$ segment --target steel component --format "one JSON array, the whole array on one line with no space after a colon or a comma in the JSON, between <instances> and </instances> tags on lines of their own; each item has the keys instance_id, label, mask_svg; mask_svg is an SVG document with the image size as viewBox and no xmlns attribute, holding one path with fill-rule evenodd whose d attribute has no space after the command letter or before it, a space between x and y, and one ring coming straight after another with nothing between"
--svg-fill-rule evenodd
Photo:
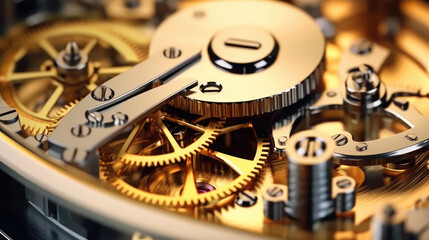
<instances>
[{"instance_id":1,"label":"steel component","mask_svg":"<svg viewBox=\"0 0 429 240\"><path fill-rule=\"evenodd\" d=\"M110 88L103 85L102 85L100 86L99 86L91 92L91 96L94 97L92 98L98 101L107 101L113 98L114 96L114 91Z\"/></svg>"},{"instance_id":2,"label":"steel component","mask_svg":"<svg viewBox=\"0 0 429 240\"><path fill-rule=\"evenodd\" d=\"M285 210L286 202L288 197L287 193L288 189L285 185L273 184L268 186L262 190L262 195L264 202L264 215L266 218L278 221L282 219L285 215Z\"/></svg>"},{"instance_id":3,"label":"steel component","mask_svg":"<svg viewBox=\"0 0 429 240\"><path fill-rule=\"evenodd\" d=\"M344 51L341 56L339 63L339 72L340 80L342 81L347 78L350 70L355 68L364 64L371 66L375 72L379 72L383 64L390 55L390 50L379 44L364 39L362 40L358 40L350 47L348 51Z\"/></svg>"},{"instance_id":4,"label":"steel component","mask_svg":"<svg viewBox=\"0 0 429 240\"><path fill-rule=\"evenodd\" d=\"M163 79L165 80L169 75L177 71L185 69L199 60L199 50L190 48L183 51L181 58L171 59L166 62L160 63L160 59L165 59L162 52L137 65L125 73L121 74L102 85L115 90L115 97L107 101L97 101L91 96L87 96L66 115L52 133L49 140L51 145L55 146L50 151L57 155L61 149L70 148L78 148L89 152L88 157L92 157L96 149L113 137L120 133L127 125L126 123L133 123L139 119L145 117L165 102L196 85L196 80L190 79L176 79L168 83L144 92L144 90L154 82ZM86 116L93 112L99 112L106 116L113 115L112 122L104 122L103 127L91 128L92 133L83 138L70 134L70 129L74 126L86 126L87 120ZM134 107L140 106L138 112ZM146 69L154 70L147 73ZM128 81L125 86L122 81Z\"/></svg>"},{"instance_id":5,"label":"steel component","mask_svg":"<svg viewBox=\"0 0 429 240\"><path fill-rule=\"evenodd\" d=\"M147 203L158 205L174 207L205 206L209 206L218 202L245 188L250 181L255 178L264 165L269 149L269 143L261 139L257 139L256 135L251 124L239 124L223 128L221 134L217 139L228 136L240 135L246 132L247 140L254 149L247 148L235 151L240 152L243 150L253 153L251 159L224 153L213 146L225 146L229 145L228 141L224 141L216 143L201 151L195 156L186 158L186 163L181 165L174 164L155 169L160 169L160 172L167 174L164 178L172 178L167 176L178 174L178 176L171 179L183 179L183 182L168 184L156 187L167 180L156 181L154 187L144 188L140 188L133 183L150 181L151 176L158 176L153 179L160 179L159 173L155 172L154 174L146 175L144 169L128 164L124 164L119 161L113 161L101 158L100 165L100 171L102 178L111 184L120 192L134 199ZM235 172L229 180L221 186L213 186L212 190L208 191L200 188L199 186L205 186L211 182L209 180L217 177L212 175L202 178L200 172L208 167L195 167L201 164L205 164L210 162L220 164L226 168L221 172ZM200 178L207 179L208 182L199 182ZM171 191L165 192L166 187ZM157 189L163 190L158 194Z\"/></svg>"},{"instance_id":6,"label":"steel component","mask_svg":"<svg viewBox=\"0 0 429 240\"><path fill-rule=\"evenodd\" d=\"M86 161L87 157L87 152L77 148L68 148L63 151L62 159L67 162L71 164L78 165L84 165Z\"/></svg>"},{"instance_id":7,"label":"steel component","mask_svg":"<svg viewBox=\"0 0 429 240\"><path fill-rule=\"evenodd\" d=\"M257 195L253 192L248 190L246 190L239 192L237 195L236 202L239 206L244 207L250 207L256 204L258 199Z\"/></svg>"},{"instance_id":8,"label":"steel component","mask_svg":"<svg viewBox=\"0 0 429 240\"><path fill-rule=\"evenodd\" d=\"M406 215L404 211L395 206L391 204L383 205L373 218L372 221L373 232L372 239L375 240L401 240L406 239L406 235L405 226Z\"/></svg>"},{"instance_id":9,"label":"steel component","mask_svg":"<svg viewBox=\"0 0 429 240\"><path fill-rule=\"evenodd\" d=\"M42 26L28 33L20 35L14 42L2 55L0 62L0 93L8 105L17 110L23 130L29 135L35 135L39 133L47 134L49 131L48 127L56 116L56 112L65 105L83 97L93 90L100 84L112 77L127 70L132 66L146 57L143 48L118 36L112 31L110 23L94 22L61 22L61 23ZM24 96L32 96L33 102L29 100ZM76 40L70 42L70 38Z\"/></svg>"},{"instance_id":10,"label":"steel component","mask_svg":"<svg viewBox=\"0 0 429 240\"><path fill-rule=\"evenodd\" d=\"M58 52L57 56L55 60L55 63L57 67L58 74L61 76L60 81L64 81L67 84L76 84L84 81L88 79L89 70L88 69L88 60L89 62L88 56L85 52L80 50L78 43L73 41L67 43L64 50Z\"/></svg>"},{"instance_id":11,"label":"steel component","mask_svg":"<svg viewBox=\"0 0 429 240\"><path fill-rule=\"evenodd\" d=\"M330 216L335 212L335 205L332 196L332 155L335 149L335 142L329 137L319 132L308 130L296 134L291 137L286 144L286 151L288 155L288 200L286 208L286 213L293 218L297 219L306 223L311 223Z\"/></svg>"},{"instance_id":12,"label":"steel component","mask_svg":"<svg viewBox=\"0 0 429 240\"><path fill-rule=\"evenodd\" d=\"M378 76L374 71L369 65L360 65L359 67L351 69L345 81L346 94L346 98L344 100L345 103L355 108L350 111L359 111L363 112L379 107L386 102L386 90L384 84L380 80ZM347 105L346 108L350 108Z\"/></svg>"},{"instance_id":13,"label":"steel component","mask_svg":"<svg viewBox=\"0 0 429 240\"><path fill-rule=\"evenodd\" d=\"M308 96L318 86L324 71L324 37L315 21L303 12L292 6L275 2L268 4L260 2L212 2L189 8L167 19L157 30L153 38L150 50L151 55L172 46L187 46L191 43L204 49L201 62L177 77L188 77L200 80L207 79L203 81L188 94L172 100L171 105L195 114L218 117L233 117L252 116L274 111L293 104ZM195 12L205 12L202 22L197 18L191 18ZM246 13L247 17L237 18L236 8ZM212 86L216 86L215 91L205 91L206 86ZM295 31L295 29L306 29L306 31Z\"/></svg>"},{"instance_id":14,"label":"steel component","mask_svg":"<svg viewBox=\"0 0 429 240\"><path fill-rule=\"evenodd\" d=\"M88 114L87 118L89 123L91 127L100 127L102 126L104 117L102 113L98 112L92 112Z\"/></svg>"},{"instance_id":15,"label":"steel component","mask_svg":"<svg viewBox=\"0 0 429 240\"><path fill-rule=\"evenodd\" d=\"M422 151L429 146L429 133L426 126L429 118L423 115L416 109L412 107L403 107L393 103L403 97L427 97L419 92L412 92L402 89L386 86L380 81L380 98L374 98L374 102L369 101L365 106L365 102L354 100L350 100L345 90L339 89L332 89L328 91L332 93L336 92L335 96L331 97L326 94L322 94L320 99L309 107L305 106L295 115L290 120L288 116L285 125L283 117L275 121L282 123L277 125L273 129L273 138L275 139L281 136L289 137L294 132L295 128L301 120L314 114L335 109L341 110L349 118L356 118L352 121L362 122L369 121L371 114L381 113L386 114L401 121L408 128L394 135L381 139L374 139L366 141L359 141L347 130L331 133L336 141L340 140L340 135L342 140L337 143L337 147L334 154L334 162L340 164L361 166L397 162L409 159L409 158ZM285 148L286 147L275 141L275 150L284 156ZM364 69L369 69L368 66L360 66ZM374 82L378 83L378 78L375 78Z\"/></svg>"},{"instance_id":16,"label":"steel component","mask_svg":"<svg viewBox=\"0 0 429 240\"><path fill-rule=\"evenodd\" d=\"M17 111L15 109L8 107L1 107L0 110L0 122L2 122L4 124L12 124L18 121L19 119Z\"/></svg>"},{"instance_id":17,"label":"steel component","mask_svg":"<svg viewBox=\"0 0 429 240\"><path fill-rule=\"evenodd\" d=\"M129 134L124 138L120 138L101 147L100 152L104 159L119 160L125 164L147 167L154 166L159 166L179 162L194 155L209 146L220 133L224 123L224 120L209 119L205 117L190 118L183 114L177 114L157 111L135 125ZM182 131L190 131L183 134L176 132L174 127L183 127ZM142 142L147 142L147 144L142 144ZM167 125L175 125L170 127Z\"/></svg>"},{"instance_id":18,"label":"steel component","mask_svg":"<svg viewBox=\"0 0 429 240\"><path fill-rule=\"evenodd\" d=\"M335 211L338 213L343 213L352 210L355 205L356 201L356 181L352 177L346 176L335 176L332 181L332 198L335 199Z\"/></svg>"},{"instance_id":19,"label":"steel component","mask_svg":"<svg viewBox=\"0 0 429 240\"><path fill-rule=\"evenodd\" d=\"M117 112L112 115L113 123L113 124L117 126L124 125L128 120L128 116L125 114L121 112Z\"/></svg>"}]
</instances>

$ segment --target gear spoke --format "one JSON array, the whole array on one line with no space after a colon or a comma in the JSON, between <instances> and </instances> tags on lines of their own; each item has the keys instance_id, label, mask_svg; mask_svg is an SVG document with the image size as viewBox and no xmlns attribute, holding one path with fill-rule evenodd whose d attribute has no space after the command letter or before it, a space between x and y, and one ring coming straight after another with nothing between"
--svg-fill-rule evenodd
<instances>
[{"instance_id":1,"label":"gear spoke","mask_svg":"<svg viewBox=\"0 0 429 240\"><path fill-rule=\"evenodd\" d=\"M250 123L242 123L244 124L239 124L227 127L226 127L222 129L220 134L224 134L233 132L238 130L252 127L252 124Z\"/></svg>"},{"instance_id":2,"label":"gear spoke","mask_svg":"<svg viewBox=\"0 0 429 240\"><path fill-rule=\"evenodd\" d=\"M157 141L153 143L142 149L138 152L138 155L147 155L151 154L154 150L162 146L163 145L162 141ZM134 143L137 144L137 143L138 142Z\"/></svg>"},{"instance_id":3,"label":"gear spoke","mask_svg":"<svg viewBox=\"0 0 429 240\"><path fill-rule=\"evenodd\" d=\"M130 134L125 141L120 150L118 154L119 157L121 157L129 148L132 142L139 131L140 129L143 125L136 125L133 129Z\"/></svg>"},{"instance_id":4,"label":"gear spoke","mask_svg":"<svg viewBox=\"0 0 429 240\"><path fill-rule=\"evenodd\" d=\"M52 79L55 78L56 75L54 71L36 71L32 72L25 72L13 73L8 76L8 81L13 84L20 83L31 80L41 79L48 78Z\"/></svg>"},{"instance_id":5,"label":"gear spoke","mask_svg":"<svg viewBox=\"0 0 429 240\"><path fill-rule=\"evenodd\" d=\"M98 42L98 40L94 38L89 41L88 42L83 49L83 52L87 54L88 56L90 53L96 45Z\"/></svg>"},{"instance_id":6,"label":"gear spoke","mask_svg":"<svg viewBox=\"0 0 429 240\"><path fill-rule=\"evenodd\" d=\"M98 70L103 67L102 75L110 78L128 69L134 64L139 62L147 57L145 46L116 35L116 33L110 31L110 24L103 22L86 23L78 21L68 21L34 28L30 33L22 34L16 38L16 42L2 52L4 56L0 58L0 81L3 86L0 90L1 97L5 100L8 105L15 106L19 116L21 126L24 132L30 136L40 133L48 133L54 130L59 121L68 111L73 106L69 105L58 106L61 104L74 104L75 100L81 99L109 78L99 76ZM73 57L73 61L66 60L65 56L70 54L72 41L82 48L77 56ZM118 61L126 61L127 67L116 68ZM59 84L63 84L63 87L53 86L49 83L54 81ZM53 92L52 96L42 96L45 92ZM37 102L25 100L36 96ZM79 68L74 62L79 57ZM77 50L75 46L73 52Z\"/></svg>"},{"instance_id":7,"label":"gear spoke","mask_svg":"<svg viewBox=\"0 0 429 240\"><path fill-rule=\"evenodd\" d=\"M165 136L171 145L174 151L179 151L181 148L179 144L177 142L172 134L166 126L162 121L163 120L159 120L158 123L160 126Z\"/></svg>"},{"instance_id":8,"label":"gear spoke","mask_svg":"<svg viewBox=\"0 0 429 240\"><path fill-rule=\"evenodd\" d=\"M38 41L39 46L53 59L56 59L58 52L55 48L50 42L45 39Z\"/></svg>"},{"instance_id":9,"label":"gear spoke","mask_svg":"<svg viewBox=\"0 0 429 240\"><path fill-rule=\"evenodd\" d=\"M190 123L186 122L182 120L175 119L171 117L167 116L165 116L164 119L169 121L180 125L188 128L192 130L196 131L200 133L204 133L205 131L204 127L200 127Z\"/></svg>"},{"instance_id":10,"label":"gear spoke","mask_svg":"<svg viewBox=\"0 0 429 240\"><path fill-rule=\"evenodd\" d=\"M243 173L248 171L254 167L254 163L250 160L234 156L217 151L211 150L205 150L207 151L202 151L201 154L212 158L225 163L235 171L239 174L242 175Z\"/></svg>"},{"instance_id":11,"label":"gear spoke","mask_svg":"<svg viewBox=\"0 0 429 240\"><path fill-rule=\"evenodd\" d=\"M193 198L197 196L198 194L197 186L196 183L195 174L193 166L193 161L191 157L188 157L186 161L186 176L185 181L181 194L182 197L187 198Z\"/></svg>"},{"instance_id":12,"label":"gear spoke","mask_svg":"<svg viewBox=\"0 0 429 240\"><path fill-rule=\"evenodd\" d=\"M50 112L56 104L64 91L64 89L63 85L53 82L53 83L58 86L56 88L49 98L38 113L40 115L46 117L48 117Z\"/></svg>"}]
</instances>

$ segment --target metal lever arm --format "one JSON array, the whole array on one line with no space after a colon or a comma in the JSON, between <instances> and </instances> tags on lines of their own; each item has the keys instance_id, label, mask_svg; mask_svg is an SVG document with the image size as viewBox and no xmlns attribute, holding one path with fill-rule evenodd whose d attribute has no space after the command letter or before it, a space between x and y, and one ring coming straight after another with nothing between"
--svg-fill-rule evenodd
<instances>
[{"instance_id":1,"label":"metal lever arm","mask_svg":"<svg viewBox=\"0 0 429 240\"><path fill-rule=\"evenodd\" d=\"M139 64L130 70L110 80L89 94L64 117L49 138L49 153L67 161L78 162L85 161L93 157L100 146L107 141L117 135L120 131L136 121L142 118L173 97L190 89L197 85L197 81L192 79L174 79L165 84L143 92L151 83L160 80L165 80L179 71L183 71L197 61L200 57L200 50L194 49L183 49L179 57L169 58L160 53Z\"/></svg>"}]
</instances>

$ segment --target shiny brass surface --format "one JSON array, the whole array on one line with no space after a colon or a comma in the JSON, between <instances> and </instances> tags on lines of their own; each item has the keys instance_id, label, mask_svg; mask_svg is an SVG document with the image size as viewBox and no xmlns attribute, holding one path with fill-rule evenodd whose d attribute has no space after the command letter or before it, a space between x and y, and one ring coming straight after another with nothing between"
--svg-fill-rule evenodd
<instances>
[{"instance_id":1,"label":"shiny brass surface","mask_svg":"<svg viewBox=\"0 0 429 240\"><path fill-rule=\"evenodd\" d=\"M306 107L326 99L342 98L340 89L345 88L348 67L359 67L369 45L376 50L371 61L379 79L387 88L419 93L420 97L402 96L397 98L399 105L406 102L424 116L429 116L429 33L429 5L427 1L351 0L295 1L221 2L217 1L179 1L179 11L158 26L158 19L152 5L145 11L155 18L152 23L143 22L99 23L61 23L19 38L16 44L6 50L0 63L0 92L6 103L17 110L26 136L54 131L57 125L82 98L104 80L126 71L128 67L146 58L148 40L137 38L143 31L130 31L136 29L159 28L152 37L151 54L167 47L195 46L201 48L201 62L173 77L193 77L200 84L191 92L176 98L146 119L141 119L98 149L100 178L92 178L47 154L48 162L36 156L0 132L0 147L3 142L22 153L35 164L48 170L36 170L55 178L46 173L60 173L95 191L96 204L91 205L91 197L73 195L42 181L37 182L53 196L81 204L69 205L87 218L101 218L112 225L121 222L134 231L142 231L141 225L149 226L148 235L182 239L212 239L216 232L225 239L275 238L280 239L318 239L355 240L374 239L377 219L387 220L377 212L390 202L412 217L412 211L428 211L429 193L428 148L411 153L406 152L385 162L373 160L360 164L334 160L331 177L348 176L356 182L356 206L350 211L337 213L308 225L287 216L276 222L265 217L262 189L277 184L288 187L288 156L275 151L276 144L286 145L288 138L272 138L277 115L283 114L282 124L287 124ZM341 144L340 132L347 131L357 143L379 140L382 144L412 128L412 124L388 110L368 112L366 116L334 106L304 118L294 126L293 134L310 129L322 132ZM87 50L96 38L101 49L88 64L89 78L75 85L57 76L52 45L58 53L70 40L63 37L70 36ZM241 64L241 56L224 50L232 46L242 49L260 49L259 42L268 42L269 48L264 48L261 54L245 55L253 63L267 55L274 56L276 43L289 59L279 61L280 54L269 67L250 74L230 72L212 63L218 58ZM309 76L313 77L314 89L303 97L287 102L280 99L285 90L300 84ZM334 34L323 36L314 33L313 28L323 27L320 16L335 29ZM301 18L277 14L284 7L312 22L315 17L318 23L303 27ZM232 32L257 36L255 41L223 37ZM125 10L109 8L109 18L136 18L124 15ZM31 171L12 162L3 161L34 181ZM148 218L138 209L151 209L166 218ZM295 45L288 45L283 41L294 40L295 35L303 34L308 37ZM238 204L240 195L245 190L253 204ZM38 60L34 63L20 67L19 61L27 56ZM184 228L181 221L195 224L196 228ZM303 7L312 17L292 5ZM107 192L104 203L99 192ZM426 239L424 233L420 233L416 239ZM272 22L274 15L284 20ZM54 161L60 161L59 168L52 165ZM234 235L235 230L247 236ZM419 221L427 222L425 214ZM263 12L267 9L277 9L273 12ZM277 24L286 19L288 24ZM284 30L288 25L294 31ZM157 81L152 87L162 85ZM413 141L412 135L406 140Z\"/></svg>"},{"instance_id":2,"label":"shiny brass surface","mask_svg":"<svg viewBox=\"0 0 429 240\"><path fill-rule=\"evenodd\" d=\"M103 159L109 159L121 161L125 165L148 167L155 167L164 165L177 163L192 157L206 148L213 142L220 133L225 120L210 119L198 116L183 118L180 113L178 115L157 111L148 118L135 125L125 138L120 137L102 147L100 151Z\"/></svg>"},{"instance_id":3,"label":"shiny brass surface","mask_svg":"<svg viewBox=\"0 0 429 240\"><path fill-rule=\"evenodd\" d=\"M30 135L35 135L39 133L48 133L47 127L56 115L59 109L70 104L86 95L102 82L124 71L145 58L146 53L145 49L147 42L142 46L117 35L115 31L119 30L118 24L113 24L112 30L108 28L109 24L101 22L64 22L42 26L28 33L21 34L7 50L2 54L1 67L1 94L7 103L17 109L20 115L20 122L25 132ZM82 52L88 56L87 70L77 75L62 71L55 62L60 52L70 40L74 41L82 48Z\"/></svg>"},{"instance_id":4,"label":"shiny brass surface","mask_svg":"<svg viewBox=\"0 0 429 240\"><path fill-rule=\"evenodd\" d=\"M229 197L236 192L245 188L257 175L262 169L269 150L269 143L257 137L251 123L239 123L226 126L220 130L219 136L209 147L205 147L195 155L185 156L178 155L177 158L184 158L184 162L170 164L164 167L142 167L134 164L116 160L100 159L100 176L122 193L130 197L146 203L170 207L187 207L204 206L214 204L220 200ZM232 144L242 138L248 140L238 144ZM153 146L148 148L149 152L155 149ZM156 157L163 161L161 149L161 155Z\"/></svg>"}]
</instances>

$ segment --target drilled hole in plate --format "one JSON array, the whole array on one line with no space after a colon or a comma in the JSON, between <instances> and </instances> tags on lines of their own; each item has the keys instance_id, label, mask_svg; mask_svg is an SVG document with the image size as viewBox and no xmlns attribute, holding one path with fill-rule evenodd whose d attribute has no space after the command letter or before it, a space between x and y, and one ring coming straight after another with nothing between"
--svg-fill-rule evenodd
<instances>
[{"instance_id":1,"label":"drilled hole in plate","mask_svg":"<svg viewBox=\"0 0 429 240\"><path fill-rule=\"evenodd\" d=\"M205 94L209 95L213 95L217 94L222 91L222 87L223 88L221 84L214 82L208 82L206 83L201 85L200 87L200 91Z\"/></svg>"}]
</instances>

